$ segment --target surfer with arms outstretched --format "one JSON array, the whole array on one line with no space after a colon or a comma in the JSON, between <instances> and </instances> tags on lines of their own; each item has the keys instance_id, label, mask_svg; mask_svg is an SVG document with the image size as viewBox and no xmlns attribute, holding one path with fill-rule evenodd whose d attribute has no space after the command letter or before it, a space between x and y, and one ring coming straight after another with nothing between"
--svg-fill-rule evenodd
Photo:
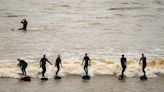
<instances>
[{"instance_id":1,"label":"surfer with arms outstretched","mask_svg":"<svg viewBox=\"0 0 164 92\"><path fill-rule=\"evenodd\" d=\"M43 55L43 57L40 61L40 67L41 67L43 71L42 72L42 77L45 77L46 67L46 62L50 63L52 66L52 63L50 62L49 61L46 57L46 55Z\"/></svg>"}]
</instances>

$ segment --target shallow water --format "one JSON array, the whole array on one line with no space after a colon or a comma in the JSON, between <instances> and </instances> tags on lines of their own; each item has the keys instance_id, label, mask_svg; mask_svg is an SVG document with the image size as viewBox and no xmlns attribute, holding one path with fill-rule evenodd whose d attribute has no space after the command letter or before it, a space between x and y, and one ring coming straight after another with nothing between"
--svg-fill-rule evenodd
<instances>
[{"instance_id":1,"label":"shallow water","mask_svg":"<svg viewBox=\"0 0 164 92\"><path fill-rule=\"evenodd\" d=\"M164 54L164 16L163 18L164 10L164 1L160 0L143 0L145 1L137 0L46 0L0 0L0 61L3 67L7 67L5 63L17 63L16 58L25 58L27 62L33 62L38 63L43 54L47 55L51 62L54 62L57 55L61 54L63 62L81 62L83 55L87 52L92 60L97 61L106 61L119 62L121 54L125 54L128 60L131 60L137 63L142 53L146 53L145 54L149 61L155 60L155 62L163 60ZM26 18L29 24L27 32L18 31L17 29L21 27L20 20ZM115 73L116 70L109 70L109 72L105 72L109 69L114 69L106 64L99 67L107 67L106 70L99 71L99 73L110 74L110 72ZM5 68L9 70L9 74L4 74L4 68L0 69L0 75L9 76L10 72L11 72L9 68ZM94 73L103 68L92 67ZM75 67L73 63L69 66ZM17 68L14 64L11 67ZM31 69L30 68L30 72L35 70ZM138 71L135 67L134 71ZM160 71L153 70L153 71L160 72Z\"/></svg>"},{"instance_id":2,"label":"shallow water","mask_svg":"<svg viewBox=\"0 0 164 92\"><path fill-rule=\"evenodd\" d=\"M32 81L30 82L25 82L10 78L0 79L1 84L0 85L0 91L3 92L43 92L65 92L105 92L121 92L119 91L126 92L148 92L146 91L153 92L163 92L163 88L164 82L163 84L164 77L160 77L151 79L149 79L146 81L140 81L139 78L128 78L124 81L118 81L116 77L112 76L104 75L106 76L99 76L89 79L91 80L85 81L80 78L80 76L67 76L60 80L55 80L51 79L47 81L44 82L39 80L40 79L32 79Z\"/></svg>"}]
</instances>

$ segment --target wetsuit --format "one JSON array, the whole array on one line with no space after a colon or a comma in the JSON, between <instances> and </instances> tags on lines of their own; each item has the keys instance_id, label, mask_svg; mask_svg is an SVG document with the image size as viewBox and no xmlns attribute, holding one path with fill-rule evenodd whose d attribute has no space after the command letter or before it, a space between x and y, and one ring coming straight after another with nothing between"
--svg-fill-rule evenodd
<instances>
[{"instance_id":1,"label":"wetsuit","mask_svg":"<svg viewBox=\"0 0 164 92\"><path fill-rule=\"evenodd\" d=\"M121 59L122 71L122 77L124 74L124 72L126 68L126 58L122 57Z\"/></svg>"},{"instance_id":2,"label":"wetsuit","mask_svg":"<svg viewBox=\"0 0 164 92\"><path fill-rule=\"evenodd\" d=\"M23 25L23 27L18 30L22 30L26 31L28 22L24 19L24 20L21 21L21 22Z\"/></svg>"},{"instance_id":3,"label":"wetsuit","mask_svg":"<svg viewBox=\"0 0 164 92\"><path fill-rule=\"evenodd\" d=\"M60 70L61 59L58 57L56 60L55 66L57 67L56 75L58 75L58 73Z\"/></svg>"},{"instance_id":4,"label":"wetsuit","mask_svg":"<svg viewBox=\"0 0 164 92\"><path fill-rule=\"evenodd\" d=\"M27 66L27 64L24 60L20 60L18 66L20 66L21 70L22 70L22 74L25 75L26 75L26 70L25 70Z\"/></svg>"},{"instance_id":5,"label":"wetsuit","mask_svg":"<svg viewBox=\"0 0 164 92\"><path fill-rule=\"evenodd\" d=\"M42 76L43 78L46 71L46 61L48 61L48 59L46 58L42 58L40 62L40 68L41 66L43 71L42 72Z\"/></svg>"},{"instance_id":6,"label":"wetsuit","mask_svg":"<svg viewBox=\"0 0 164 92\"><path fill-rule=\"evenodd\" d=\"M142 59L142 70L144 74L144 76L146 76L145 69L146 65L147 65L146 61L146 57L141 57L140 62Z\"/></svg>"},{"instance_id":7,"label":"wetsuit","mask_svg":"<svg viewBox=\"0 0 164 92\"><path fill-rule=\"evenodd\" d=\"M88 56L85 56L83 60L84 62L85 60L84 66L84 70L86 73L87 76L88 74L88 67L90 59Z\"/></svg>"}]
</instances>

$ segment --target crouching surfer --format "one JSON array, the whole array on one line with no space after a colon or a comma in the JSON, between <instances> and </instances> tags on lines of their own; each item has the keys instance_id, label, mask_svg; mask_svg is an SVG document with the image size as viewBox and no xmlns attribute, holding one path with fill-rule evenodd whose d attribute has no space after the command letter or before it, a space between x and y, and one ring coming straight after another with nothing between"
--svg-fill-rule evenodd
<instances>
[{"instance_id":1,"label":"crouching surfer","mask_svg":"<svg viewBox=\"0 0 164 92\"><path fill-rule=\"evenodd\" d=\"M26 71L27 65L28 65L26 61L19 59L17 59L19 63L18 64L18 65L20 68L22 72L23 73L21 74L26 76Z\"/></svg>"}]
</instances>

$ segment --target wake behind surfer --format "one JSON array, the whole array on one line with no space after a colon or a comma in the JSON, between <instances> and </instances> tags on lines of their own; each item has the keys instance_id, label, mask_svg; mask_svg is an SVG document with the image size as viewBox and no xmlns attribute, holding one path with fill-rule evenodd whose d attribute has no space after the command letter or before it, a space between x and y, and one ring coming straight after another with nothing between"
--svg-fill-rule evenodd
<instances>
[{"instance_id":1,"label":"wake behind surfer","mask_svg":"<svg viewBox=\"0 0 164 92\"><path fill-rule=\"evenodd\" d=\"M55 63L55 67L57 67L56 75L57 77L59 70L60 72L60 64L62 68L62 64L61 59L59 54L58 56Z\"/></svg>"},{"instance_id":2,"label":"wake behind surfer","mask_svg":"<svg viewBox=\"0 0 164 92\"><path fill-rule=\"evenodd\" d=\"M26 31L27 29L27 25L28 23L26 19L24 19L20 22L23 24L23 27L18 30L22 30Z\"/></svg>"},{"instance_id":3,"label":"wake behind surfer","mask_svg":"<svg viewBox=\"0 0 164 92\"><path fill-rule=\"evenodd\" d=\"M45 77L46 67L46 62L50 63L52 66L52 63L50 62L49 61L46 57L46 55L43 55L43 59L42 57L40 61L40 66L42 69L42 77Z\"/></svg>"},{"instance_id":4,"label":"wake behind surfer","mask_svg":"<svg viewBox=\"0 0 164 92\"><path fill-rule=\"evenodd\" d=\"M142 62L142 70L144 74L144 76L146 76L145 67L146 69L147 61L146 63L146 58L143 53L142 56L140 59L139 65L140 64L141 66L141 60Z\"/></svg>"},{"instance_id":5,"label":"wake behind surfer","mask_svg":"<svg viewBox=\"0 0 164 92\"><path fill-rule=\"evenodd\" d=\"M124 77L124 73L127 65L126 57L125 59L124 55L122 55L121 60L120 58L122 69L122 75L121 73L122 79Z\"/></svg>"},{"instance_id":6,"label":"wake behind surfer","mask_svg":"<svg viewBox=\"0 0 164 92\"><path fill-rule=\"evenodd\" d=\"M86 53L83 59L82 64L82 66L84 62L84 70L86 73L87 76L88 74L88 64L90 66L91 61L90 60L90 59L87 54L88 53Z\"/></svg>"},{"instance_id":7,"label":"wake behind surfer","mask_svg":"<svg viewBox=\"0 0 164 92\"><path fill-rule=\"evenodd\" d=\"M17 64L20 68L22 72L23 73L21 74L26 76L26 69L27 65L28 65L26 61L19 59L17 59L19 63Z\"/></svg>"}]
</instances>

